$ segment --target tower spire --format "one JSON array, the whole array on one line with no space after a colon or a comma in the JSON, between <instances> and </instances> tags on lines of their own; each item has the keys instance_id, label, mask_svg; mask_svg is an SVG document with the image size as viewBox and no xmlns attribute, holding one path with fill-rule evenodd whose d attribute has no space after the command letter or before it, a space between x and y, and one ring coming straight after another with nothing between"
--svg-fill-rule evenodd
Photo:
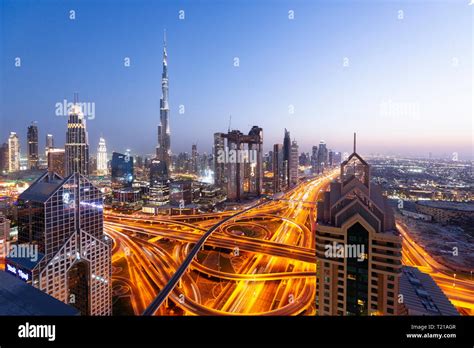
<instances>
[{"instance_id":1,"label":"tower spire","mask_svg":"<svg viewBox=\"0 0 474 348\"><path fill-rule=\"evenodd\" d=\"M353 149L353 153L356 153L356 132L354 132L354 140Z\"/></svg>"}]
</instances>

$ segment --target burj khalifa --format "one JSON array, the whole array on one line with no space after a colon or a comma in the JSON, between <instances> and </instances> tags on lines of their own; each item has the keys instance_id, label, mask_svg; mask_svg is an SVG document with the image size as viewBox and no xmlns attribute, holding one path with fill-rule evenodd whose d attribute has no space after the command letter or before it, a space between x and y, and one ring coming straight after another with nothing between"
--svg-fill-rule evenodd
<instances>
[{"instance_id":1,"label":"burj khalifa","mask_svg":"<svg viewBox=\"0 0 474 348\"><path fill-rule=\"evenodd\" d=\"M169 112L168 91L168 74L167 59L166 36L166 30L164 36L163 59L162 84L162 96L160 100L160 123L158 126L158 143L156 149L156 156L159 161L166 163L167 170L170 170L171 159L170 138Z\"/></svg>"}]
</instances>

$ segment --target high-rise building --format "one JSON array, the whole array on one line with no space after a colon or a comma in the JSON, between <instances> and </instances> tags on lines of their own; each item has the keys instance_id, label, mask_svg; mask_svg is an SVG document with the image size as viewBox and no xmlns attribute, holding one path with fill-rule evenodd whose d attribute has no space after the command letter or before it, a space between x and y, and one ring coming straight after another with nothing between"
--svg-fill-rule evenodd
<instances>
[{"instance_id":1,"label":"high-rise building","mask_svg":"<svg viewBox=\"0 0 474 348\"><path fill-rule=\"evenodd\" d=\"M50 149L48 152L47 160L48 166L48 170L49 172L56 173L63 177L65 173L65 150L63 149Z\"/></svg>"},{"instance_id":2,"label":"high-rise building","mask_svg":"<svg viewBox=\"0 0 474 348\"><path fill-rule=\"evenodd\" d=\"M36 124L36 122L32 122L27 131L28 154L28 169L38 169L39 163L38 140L38 128Z\"/></svg>"},{"instance_id":3,"label":"high-rise building","mask_svg":"<svg viewBox=\"0 0 474 348\"><path fill-rule=\"evenodd\" d=\"M283 151L283 161L286 185L286 187L290 187L290 174L291 148L291 144L290 133L286 128L284 132Z\"/></svg>"},{"instance_id":4,"label":"high-rise building","mask_svg":"<svg viewBox=\"0 0 474 348\"><path fill-rule=\"evenodd\" d=\"M133 157L129 155L129 153L124 154L113 152L112 156L111 167L111 182L113 188L120 188L131 187L134 179Z\"/></svg>"},{"instance_id":5,"label":"high-rise building","mask_svg":"<svg viewBox=\"0 0 474 348\"><path fill-rule=\"evenodd\" d=\"M339 166L341 164L342 160L342 156L341 152L335 152L333 153L332 164L330 165L335 166Z\"/></svg>"},{"instance_id":6,"label":"high-rise building","mask_svg":"<svg viewBox=\"0 0 474 348\"><path fill-rule=\"evenodd\" d=\"M97 153L97 174L100 175L106 175L107 173L107 151L105 139L102 137L100 137L99 142Z\"/></svg>"},{"instance_id":7,"label":"high-rise building","mask_svg":"<svg viewBox=\"0 0 474 348\"><path fill-rule=\"evenodd\" d=\"M180 180L169 183L169 201L171 205L175 206L184 207L184 206L192 203L193 197L193 189L191 180Z\"/></svg>"},{"instance_id":8,"label":"high-rise building","mask_svg":"<svg viewBox=\"0 0 474 348\"><path fill-rule=\"evenodd\" d=\"M245 190L248 182L248 193L252 195L260 195L263 190L263 178L264 174L263 169L263 129L257 126L253 126L248 135L247 144L248 142L249 157L254 160L249 165L245 165L245 169L244 178L245 181L244 186Z\"/></svg>"},{"instance_id":9,"label":"high-rise building","mask_svg":"<svg viewBox=\"0 0 474 348\"><path fill-rule=\"evenodd\" d=\"M291 145L290 159L289 163L290 165L289 175L289 179L290 187L295 187L298 183L298 172L299 166L298 149L298 145L296 141L294 140Z\"/></svg>"},{"instance_id":10,"label":"high-rise building","mask_svg":"<svg viewBox=\"0 0 474 348\"><path fill-rule=\"evenodd\" d=\"M89 173L89 151L88 136L86 126L86 120L77 99L77 95L75 95L75 100L70 112L67 127L65 150L65 162L66 168L65 167L66 176L76 172L87 176Z\"/></svg>"},{"instance_id":11,"label":"high-rise building","mask_svg":"<svg viewBox=\"0 0 474 348\"><path fill-rule=\"evenodd\" d=\"M150 166L150 176L149 199L149 203L160 206L169 203L170 195L170 182L169 178L168 167L165 162L161 161L157 159L152 159Z\"/></svg>"},{"instance_id":12,"label":"high-rise building","mask_svg":"<svg viewBox=\"0 0 474 348\"><path fill-rule=\"evenodd\" d=\"M219 154L225 151L225 142L224 133L215 133L214 136L213 156L214 164L214 184L218 187L222 188L224 191L227 181L225 175L225 163L219 160Z\"/></svg>"},{"instance_id":13,"label":"high-rise building","mask_svg":"<svg viewBox=\"0 0 474 348\"><path fill-rule=\"evenodd\" d=\"M317 209L316 242L317 274L317 307L319 315L396 315L398 311L399 280L401 273L401 256L402 240L396 228L393 212L380 188L370 181L370 167L356 152L354 135L354 151L341 166L340 180L330 183L330 190L325 192L323 201L318 202Z\"/></svg>"},{"instance_id":14,"label":"high-rise building","mask_svg":"<svg viewBox=\"0 0 474 348\"><path fill-rule=\"evenodd\" d=\"M198 158L197 145L193 143L192 148L191 167L192 167L191 170L192 173L197 174L198 172Z\"/></svg>"},{"instance_id":15,"label":"high-rise building","mask_svg":"<svg viewBox=\"0 0 474 348\"><path fill-rule=\"evenodd\" d=\"M283 145L281 144L274 144L273 151L273 189L274 193L278 193L284 191L286 188L286 178L284 162Z\"/></svg>"},{"instance_id":16,"label":"high-rise building","mask_svg":"<svg viewBox=\"0 0 474 348\"><path fill-rule=\"evenodd\" d=\"M168 77L167 56L166 35L165 31L163 53L162 89L162 96L160 100L160 122L158 128L158 143L156 149L156 158L161 161L165 163L168 171L170 170L171 160L170 135L169 112L168 89Z\"/></svg>"},{"instance_id":17,"label":"high-rise building","mask_svg":"<svg viewBox=\"0 0 474 348\"><path fill-rule=\"evenodd\" d=\"M11 132L8 141L8 171L11 172L16 172L20 170L20 146L19 139L16 133L15 132Z\"/></svg>"},{"instance_id":18,"label":"high-rise building","mask_svg":"<svg viewBox=\"0 0 474 348\"><path fill-rule=\"evenodd\" d=\"M9 238L10 232L10 220L5 217L3 213L4 212L0 212L0 240L4 243L0 243L0 248L3 248L6 242Z\"/></svg>"},{"instance_id":19,"label":"high-rise building","mask_svg":"<svg viewBox=\"0 0 474 348\"><path fill-rule=\"evenodd\" d=\"M323 173L328 164L328 150L326 146L326 143L322 140L319 145L317 157L317 173Z\"/></svg>"},{"instance_id":20,"label":"high-rise building","mask_svg":"<svg viewBox=\"0 0 474 348\"><path fill-rule=\"evenodd\" d=\"M237 130L230 131L226 134L222 133L214 133L214 156L215 182L222 190L226 192L228 199L238 201L245 197L261 195L263 188L263 129L257 126L253 126L247 135Z\"/></svg>"},{"instance_id":21,"label":"high-rise building","mask_svg":"<svg viewBox=\"0 0 474 348\"><path fill-rule=\"evenodd\" d=\"M317 146L313 146L312 148L311 161L312 173L317 173L318 169L318 148Z\"/></svg>"},{"instance_id":22,"label":"high-rise building","mask_svg":"<svg viewBox=\"0 0 474 348\"><path fill-rule=\"evenodd\" d=\"M8 171L9 169L9 148L7 143L3 143L0 147L0 173L3 173Z\"/></svg>"},{"instance_id":23,"label":"high-rise building","mask_svg":"<svg viewBox=\"0 0 474 348\"><path fill-rule=\"evenodd\" d=\"M46 135L45 150L45 155L47 158L48 154L48 150L49 151L53 149L54 149L54 138L52 134L48 134Z\"/></svg>"},{"instance_id":24,"label":"high-rise building","mask_svg":"<svg viewBox=\"0 0 474 348\"><path fill-rule=\"evenodd\" d=\"M17 204L18 214L18 244L26 243L37 246L39 252L36 260L17 257L7 258L6 265L22 272L24 280L53 297L78 309L82 315L111 315L112 310L111 277L111 241L103 232L103 199L101 191L90 183L86 177L76 172L64 179L56 174L47 172L41 176L26 190L19 196Z\"/></svg>"}]
</instances>

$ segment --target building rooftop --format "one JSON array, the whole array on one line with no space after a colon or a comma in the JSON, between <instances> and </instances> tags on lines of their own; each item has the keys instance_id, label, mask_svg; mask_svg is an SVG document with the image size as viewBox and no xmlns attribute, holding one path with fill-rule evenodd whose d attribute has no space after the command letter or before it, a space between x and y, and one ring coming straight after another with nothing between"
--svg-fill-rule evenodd
<instances>
[{"instance_id":1,"label":"building rooftop","mask_svg":"<svg viewBox=\"0 0 474 348\"><path fill-rule=\"evenodd\" d=\"M41 176L27 189L19 196L19 199L25 200L29 200L43 203L47 201L50 197L61 185L65 180L55 173L51 174L46 172Z\"/></svg>"},{"instance_id":2,"label":"building rooftop","mask_svg":"<svg viewBox=\"0 0 474 348\"><path fill-rule=\"evenodd\" d=\"M403 294L403 303L411 315L446 315L451 316L459 314L455 308L442 291L433 280L431 276L418 270L417 268L405 266L402 269L402 275L400 279L400 293Z\"/></svg>"},{"instance_id":3,"label":"building rooftop","mask_svg":"<svg viewBox=\"0 0 474 348\"><path fill-rule=\"evenodd\" d=\"M37 315L66 316L75 315L79 315L80 312L75 308L64 303L56 299L13 276L3 271L0 271L0 315L10 316Z\"/></svg>"},{"instance_id":4,"label":"building rooftop","mask_svg":"<svg viewBox=\"0 0 474 348\"><path fill-rule=\"evenodd\" d=\"M474 202L463 202L441 201L423 200L421 201L417 201L417 204L422 205L429 207L436 208L451 210L461 211L466 212L474 212Z\"/></svg>"},{"instance_id":5,"label":"building rooftop","mask_svg":"<svg viewBox=\"0 0 474 348\"><path fill-rule=\"evenodd\" d=\"M43 253L38 252L38 254L35 262L29 257L7 257L6 260L10 263L14 263L19 266L25 268L29 270L33 270L39 262L43 259L44 255Z\"/></svg>"}]
</instances>

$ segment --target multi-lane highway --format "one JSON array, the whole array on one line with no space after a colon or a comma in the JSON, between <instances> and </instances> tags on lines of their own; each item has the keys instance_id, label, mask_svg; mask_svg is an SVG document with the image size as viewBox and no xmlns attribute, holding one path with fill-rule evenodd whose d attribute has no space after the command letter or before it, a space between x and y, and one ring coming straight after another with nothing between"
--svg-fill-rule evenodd
<instances>
[{"instance_id":1,"label":"multi-lane highway","mask_svg":"<svg viewBox=\"0 0 474 348\"><path fill-rule=\"evenodd\" d=\"M133 216L108 213L105 220L106 232L115 240L114 261L126 259L133 301L133 309L136 314L169 314L166 305L170 299L184 314L205 315L282 315L315 314L315 249L313 232L316 210L315 203L337 173L333 172L326 176L305 182L277 199L262 201L257 205L229 212L205 214L200 221L199 215L170 217ZM466 277L456 279L450 270L436 261L414 242L404 226L397 225L403 237L403 263L417 267L430 274L462 314L473 314L474 282ZM200 261L197 256L204 246L212 249L202 252L210 257L223 254L228 255L237 249L244 257L233 271L221 269L219 264L211 266ZM160 241L169 241L173 246L171 251L164 250ZM211 285L212 291L205 290ZM128 251L128 255L124 255L124 249Z\"/></svg>"},{"instance_id":2,"label":"multi-lane highway","mask_svg":"<svg viewBox=\"0 0 474 348\"><path fill-rule=\"evenodd\" d=\"M336 174L335 172L327 176L303 183L295 189L288 192L278 200L270 200L253 207L248 207L233 215L226 212L220 216L220 222L207 230L194 222L193 224L177 219L146 218L133 216L120 216L116 214L107 214L105 225L108 233L119 243L135 243L127 246L128 250L133 250L130 267L135 286L133 292L137 297L134 306L135 312L147 305L149 309L145 314L160 314L159 307L172 291L176 292L177 285L186 286L189 280L185 279L186 270L206 275L219 280L220 291L213 298L207 299L205 308L197 297L179 293L177 299L170 298L188 314L224 314L243 315L247 314L278 315L300 314L305 312L314 313L315 278L314 239L311 232L315 217L315 202L318 196ZM237 249L246 256L245 261L237 271L232 273L208 267L196 261L195 256L204 243L208 246L233 250ZM170 265L169 261L149 271L145 269L151 258L144 250L154 254L159 248L157 244L149 241L156 241L163 238L174 240L177 246L182 245L181 253L172 254L175 264ZM235 235L235 230L240 228L259 230L258 236ZM151 301L150 296L156 296L158 287L162 296ZM194 252L183 254L192 244ZM143 279L139 279L139 272L147 274ZM206 216L206 220L212 221L212 216ZM180 296L182 300L187 306L179 302Z\"/></svg>"}]
</instances>

